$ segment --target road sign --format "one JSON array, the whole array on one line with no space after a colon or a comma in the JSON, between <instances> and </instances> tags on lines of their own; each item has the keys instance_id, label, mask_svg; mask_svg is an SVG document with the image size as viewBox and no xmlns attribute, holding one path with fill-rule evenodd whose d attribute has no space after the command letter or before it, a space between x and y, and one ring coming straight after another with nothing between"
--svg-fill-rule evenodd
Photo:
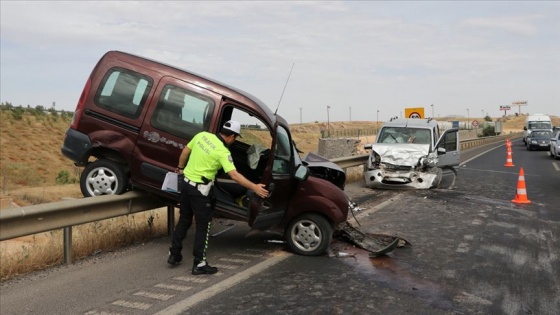
<instances>
[{"instance_id":1,"label":"road sign","mask_svg":"<svg viewBox=\"0 0 560 315\"><path fill-rule=\"evenodd\" d=\"M412 118L419 119L424 118L424 109L423 107L419 107L417 108L405 108L405 116L408 118Z\"/></svg>"},{"instance_id":2,"label":"road sign","mask_svg":"<svg viewBox=\"0 0 560 315\"><path fill-rule=\"evenodd\" d=\"M473 120L471 124L472 124L473 127L478 127L479 123L477 120Z\"/></svg>"}]
</instances>

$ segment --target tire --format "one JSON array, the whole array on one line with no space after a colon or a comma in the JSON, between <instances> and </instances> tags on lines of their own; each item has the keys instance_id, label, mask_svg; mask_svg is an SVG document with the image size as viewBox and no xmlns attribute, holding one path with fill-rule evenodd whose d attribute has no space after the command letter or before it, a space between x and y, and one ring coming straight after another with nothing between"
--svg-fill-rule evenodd
<instances>
[{"instance_id":1,"label":"tire","mask_svg":"<svg viewBox=\"0 0 560 315\"><path fill-rule=\"evenodd\" d=\"M287 243L291 250L297 254L307 256L315 256L323 254L327 249L332 241L333 233L333 229L329 222L322 216L314 213L308 213L299 216L290 223L286 229L285 236Z\"/></svg>"},{"instance_id":2,"label":"tire","mask_svg":"<svg viewBox=\"0 0 560 315\"><path fill-rule=\"evenodd\" d=\"M98 160L87 165L81 175L80 180L80 188L84 197L88 197L102 195L107 195L122 194L127 190L128 184L127 185L128 180L122 165L110 160L102 159L103 160Z\"/></svg>"}]
</instances>

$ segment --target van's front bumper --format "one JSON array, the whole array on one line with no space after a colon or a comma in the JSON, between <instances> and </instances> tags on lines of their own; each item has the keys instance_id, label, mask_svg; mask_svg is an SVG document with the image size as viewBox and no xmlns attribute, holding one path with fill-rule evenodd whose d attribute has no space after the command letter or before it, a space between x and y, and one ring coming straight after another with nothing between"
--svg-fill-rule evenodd
<instances>
[{"instance_id":1,"label":"van's front bumper","mask_svg":"<svg viewBox=\"0 0 560 315\"><path fill-rule=\"evenodd\" d=\"M63 145L61 149L62 154L66 157L74 161L76 165L81 166L85 165L88 159L89 155L89 151L91 150L92 146L91 142L88 136L71 128L69 128L66 132Z\"/></svg>"},{"instance_id":2,"label":"van's front bumper","mask_svg":"<svg viewBox=\"0 0 560 315\"><path fill-rule=\"evenodd\" d=\"M410 171L392 171L390 172L379 169L372 169L364 172L365 182L367 187L372 188L399 189L427 189L438 186L442 178L442 170L438 168L433 168L430 172Z\"/></svg>"}]
</instances>

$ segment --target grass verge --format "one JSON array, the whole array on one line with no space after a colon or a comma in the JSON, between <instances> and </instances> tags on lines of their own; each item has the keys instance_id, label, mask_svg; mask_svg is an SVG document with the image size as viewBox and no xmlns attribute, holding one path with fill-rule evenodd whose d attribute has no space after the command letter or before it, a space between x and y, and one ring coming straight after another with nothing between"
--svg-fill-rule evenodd
<instances>
[{"instance_id":1,"label":"grass verge","mask_svg":"<svg viewBox=\"0 0 560 315\"><path fill-rule=\"evenodd\" d=\"M76 260L105 251L110 251L125 246L150 240L156 237L167 235L167 207L90 223L73 227L72 232L72 260ZM29 272L41 270L64 263L63 240L63 230L56 230L1 242L0 247L0 280L4 281Z\"/></svg>"}]
</instances>

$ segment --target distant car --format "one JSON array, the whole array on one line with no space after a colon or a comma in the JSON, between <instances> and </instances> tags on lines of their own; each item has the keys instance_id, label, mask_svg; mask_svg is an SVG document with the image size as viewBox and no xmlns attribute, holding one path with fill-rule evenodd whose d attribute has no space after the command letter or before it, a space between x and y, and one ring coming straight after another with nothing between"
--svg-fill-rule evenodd
<instances>
[{"instance_id":1,"label":"distant car","mask_svg":"<svg viewBox=\"0 0 560 315\"><path fill-rule=\"evenodd\" d=\"M555 159L560 159L559 150L560 152L560 130L556 130L556 132L555 132L550 140L550 156Z\"/></svg>"},{"instance_id":2,"label":"distant car","mask_svg":"<svg viewBox=\"0 0 560 315\"><path fill-rule=\"evenodd\" d=\"M528 150L548 150L550 146L550 142L552 137L552 133L550 129L542 130L538 130L534 129L527 138L527 142L526 145Z\"/></svg>"}]
</instances>

